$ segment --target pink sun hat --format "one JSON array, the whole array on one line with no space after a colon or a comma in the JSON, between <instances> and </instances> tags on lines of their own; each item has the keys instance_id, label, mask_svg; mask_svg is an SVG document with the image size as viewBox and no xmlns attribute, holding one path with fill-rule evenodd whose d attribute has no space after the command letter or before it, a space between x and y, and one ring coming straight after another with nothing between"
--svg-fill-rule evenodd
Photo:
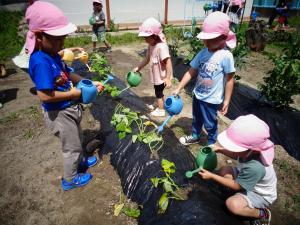
<instances>
[{"instance_id":1,"label":"pink sun hat","mask_svg":"<svg viewBox=\"0 0 300 225\"><path fill-rule=\"evenodd\" d=\"M197 36L197 38L205 40L208 39L213 39L220 36L221 35L227 35L226 44L229 48L235 48L237 40L235 34L231 31L229 27L230 25L230 18L225 14L221 12L217 11L208 15L205 19L203 23L202 30Z\"/></svg>"},{"instance_id":2,"label":"pink sun hat","mask_svg":"<svg viewBox=\"0 0 300 225\"><path fill-rule=\"evenodd\" d=\"M29 26L29 30L27 34L26 41L25 45L27 50L27 54L31 54L35 47L35 42L36 40L35 33L40 31L53 36L62 36L76 31L77 28L75 24L70 23L64 14L59 8L52 4L47 2L40 1L36 1L28 7L25 17Z\"/></svg>"},{"instance_id":3,"label":"pink sun hat","mask_svg":"<svg viewBox=\"0 0 300 225\"><path fill-rule=\"evenodd\" d=\"M102 5L103 5L102 1L100 0L93 0L93 3L98 3Z\"/></svg>"},{"instance_id":4,"label":"pink sun hat","mask_svg":"<svg viewBox=\"0 0 300 225\"><path fill-rule=\"evenodd\" d=\"M139 32L138 36L141 37L148 37L152 35L156 35L159 36L159 37L162 42L166 42L166 40L165 36L162 31L162 27L160 22L155 19L151 17L151 18L146 19L143 23L139 28Z\"/></svg>"},{"instance_id":5,"label":"pink sun hat","mask_svg":"<svg viewBox=\"0 0 300 225\"><path fill-rule=\"evenodd\" d=\"M248 114L250 115L241 116L235 119L229 127L224 131L218 135L217 139L220 144L226 149L232 152L241 152L245 151L249 149L260 152L260 157L263 164L267 166L271 165L274 158L274 143L269 140L270 135L268 126L265 122L252 114Z\"/></svg>"}]
</instances>

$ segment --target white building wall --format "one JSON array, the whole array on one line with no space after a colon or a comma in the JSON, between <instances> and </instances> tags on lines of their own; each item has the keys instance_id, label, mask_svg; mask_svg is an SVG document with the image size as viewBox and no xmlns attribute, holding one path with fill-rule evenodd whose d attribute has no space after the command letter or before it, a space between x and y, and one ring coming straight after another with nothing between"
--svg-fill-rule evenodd
<instances>
[{"instance_id":1,"label":"white building wall","mask_svg":"<svg viewBox=\"0 0 300 225\"><path fill-rule=\"evenodd\" d=\"M154 17L163 21L164 17L164 0L110 0L110 9L111 19L113 19L115 23L142 23L147 17ZM212 2L213 1L201 0L169 0L169 7L168 18L169 22L193 18L202 19L205 17L203 8L203 4ZM77 25L88 25L88 20L92 13L92 0L45 0L51 2L63 10L69 20ZM245 18L250 16L253 0L247 0L245 10ZM104 5L103 9L106 10L105 5L105 0L103 0Z\"/></svg>"}]
</instances>

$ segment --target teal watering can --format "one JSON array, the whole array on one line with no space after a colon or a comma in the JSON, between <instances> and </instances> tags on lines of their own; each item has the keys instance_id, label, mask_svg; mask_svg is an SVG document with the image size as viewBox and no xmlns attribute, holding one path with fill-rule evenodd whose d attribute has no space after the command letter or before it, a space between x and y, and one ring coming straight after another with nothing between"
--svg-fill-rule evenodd
<instances>
[{"instance_id":1,"label":"teal watering can","mask_svg":"<svg viewBox=\"0 0 300 225\"><path fill-rule=\"evenodd\" d=\"M142 76L141 73L137 72L130 71L129 73L128 71L127 78L127 83L130 85L128 86L119 92L119 95L123 92L132 87L136 87L140 84L142 80Z\"/></svg>"},{"instance_id":2,"label":"teal watering can","mask_svg":"<svg viewBox=\"0 0 300 225\"><path fill-rule=\"evenodd\" d=\"M93 83L91 80L86 79L82 79L76 86L76 88L81 90L81 99L84 104L87 104L95 101L97 96L97 92L98 92L97 88Z\"/></svg>"},{"instance_id":3,"label":"teal watering can","mask_svg":"<svg viewBox=\"0 0 300 225\"><path fill-rule=\"evenodd\" d=\"M162 125L161 125L157 128L159 133L162 132L164 127L170 120L174 115L178 115L182 110L183 106L183 102L180 96L178 95L176 96L172 95L167 98L164 103L164 107L168 114L169 114L168 118L164 121Z\"/></svg>"},{"instance_id":4,"label":"teal watering can","mask_svg":"<svg viewBox=\"0 0 300 225\"><path fill-rule=\"evenodd\" d=\"M213 151L211 147L207 146L201 149L197 155L196 162L196 164L198 168L192 171L188 171L184 174L187 178L191 178L193 175L194 174L199 172L202 168L207 170L212 171L216 168L217 164L217 156L215 152L216 151Z\"/></svg>"}]
</instances>

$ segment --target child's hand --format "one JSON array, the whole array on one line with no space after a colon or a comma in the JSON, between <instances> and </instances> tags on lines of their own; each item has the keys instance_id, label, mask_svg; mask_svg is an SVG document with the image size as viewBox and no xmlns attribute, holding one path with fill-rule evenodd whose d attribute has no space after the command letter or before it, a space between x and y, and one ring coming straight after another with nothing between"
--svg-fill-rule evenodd
<instances>
[{"instance_id":1,"label":"child's hand","mask_svg":"<svg viewBox=\"0 0 300 225\"><path fill-rule=\"evenodd\" d=\"M98 92L102 92L104 89L104 87L101 82L97 81L93 81L93 84L97 87L98 91Z\"/></svg>"},{"instance_id":2,"label":"child's hand","mask_svg":"<svg viewBox=\"0 0 300 225\"><path fill-rule=\"evenodd\" d=\"M131 71L135 72L139 72L139 68L137 67L136 67Z\"/></svg>"},{"instance_id":3,"label":"child's hand","mask_svg":"<svg viewBox=\"0 0 300 225\"><path fill-rule=\"evenodd\" d=\"M225 115L227 113L229 105L229 102L225 102L224 100L222 107L219 111L221 114L221 115Z\"/></svg>"},{"instance_id":4,"label":"child's hand","mask_svg":"<svg viewBox=\"0 0 300 225\"><path fill-rule=\"evenodd\" d=\"M199 175L203 178L201 179L207 180L212 179L212 178L214 174L208 171L209 170L201 169L199 173Z\"/></svg>"},{"instance_id":5,"label":"child's hand","mask_svg":"<svg viewBox=\"0 0 300 225\"><path fill-rule=\"evenodd\" d=\"M217 142L214 144L213 150L216 152L218 152L220 150L224 150L224 147L222 146Z\"/></svg>"},{"instance_id":6,"label":"child's hand","mask_svg":"<svg viewBox=\"0 0 300 225\"><path fill-rule=\"evenodd\" d=\"M180 90L181 89L177 88L173 91L172 90L172 95L176 95L175 96L179 94Z\"/></svg>"},{"instance_id":7,"label":"child's hand","mask_svg":"<svg viewBox=\"0 0 300 225\"><path fill-rule=\"evenodd\" d=\"M172 85L172 83L170 79L168 78L164 79L164 80L166 87L166 88L170 88Z\"/></svg>"}]
</instances>

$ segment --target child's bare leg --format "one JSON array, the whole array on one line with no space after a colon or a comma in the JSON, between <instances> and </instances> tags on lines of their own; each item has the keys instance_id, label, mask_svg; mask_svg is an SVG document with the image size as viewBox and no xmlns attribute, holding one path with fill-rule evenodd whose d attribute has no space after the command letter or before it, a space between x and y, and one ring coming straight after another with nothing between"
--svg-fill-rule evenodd
<instances>
[{"instance_id":1,"label":"child's bare leg","mask_svg":"<svg viewBox=\"0 0 300 225\"><path fill-rule=\"evenodd\" d=\"M164 109L164 97L162 98L157 98L157 102L159 110L160 109Z\"/></svg>"},{"instance_id":2,"label":"child's bare leg","mask_svg":"<svg viewBox=\"0 0 300 225\"><path fill-rule=\"evenodd\" d=\"M96 48L96 43L98 42L93 42L93 50L97 49Z\"/></svg>"},{"instance_id":3,"label":"child's bare leg","mask_svg":"<svg viewBox=\"0 0 300 225\"><path fill-rule=\"evenodd\" d=\"M111 45L106 41L108 40L105 40L103 41L106 47L106 48L110 49L111 47Z\"/></svg>"},{"instance_id":4,"label":"child's bare leg","mask_svg":"<svg viewBox=\"0 0 300 225\"><path fill-rule=\"evenodd\" d=\"M245 198L244 198L240 195L236 194L236 195L229 197L226 201L226 205L229 211L236 215L248 217L259 218L260 213L259 209L254 208L250 208L248 205L248 203Z\"/></svg>"}]
</instances>

